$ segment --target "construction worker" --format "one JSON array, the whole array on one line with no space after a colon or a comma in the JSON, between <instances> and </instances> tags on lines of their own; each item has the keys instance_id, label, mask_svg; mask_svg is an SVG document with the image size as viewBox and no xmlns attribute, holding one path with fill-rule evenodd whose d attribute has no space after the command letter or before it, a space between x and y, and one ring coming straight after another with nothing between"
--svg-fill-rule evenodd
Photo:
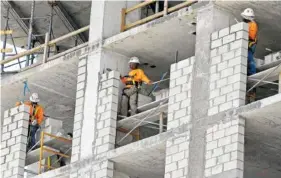
<instances>
[{"instance_id":1,"label":"construction worker","mask_svg":"<svg viewBox=\"0 0 281 178\"><path fill-rule=\"evenodd\" d=\"M128 107L130 107L131 112L131 116L137 113L137 106L138 94L143 81L144 82L151 85L152 81L148 79L149 78L145 75L143 70L139 68L140 60L136 57L132 57L129 62L129 66L131 70L128 76L120 76L121 81L126 85L122 92L121 113L122 116L128 116Z\"/></svg>"},{"instance_id":2,"label":"construction worker","mask_svg":"<svg viewBox=\"0 0 281 178\"><path fill-rule=\"evenodd\" d=\"M30 107L29 128L28 126L28 149L27 151L31 148L36 144L36 140L35 135L36 137L36 132L40 126L41 122L42 123L44 116L44 112L43 107L38 104L39 100L39 97L37 93L33 93L30 97L30 101L24 102L25 103L19 102L17 102L16 105L18 106L22 104L24 104Z\"/></svg>"},{"instance_id":3,"label":"construction worker","mask_svg":"<svg viewBox=\"0 0 281 178\"><path fill-rule=\"evenodd\" d=\"M256 73L256 64L254 59L254 55L257 43L257 39L258 27L257 23L254 21L254 17L255 17L253 9L249 8L246 8L241 14L242 18L243 16L243 21L249 25L249 35L248 54L248 65L247 76L252 75ZM256 89L254 89L247 94L248 98L248 102L252 102L255 101L256 95Z\"/></svg>"}]
</instances>

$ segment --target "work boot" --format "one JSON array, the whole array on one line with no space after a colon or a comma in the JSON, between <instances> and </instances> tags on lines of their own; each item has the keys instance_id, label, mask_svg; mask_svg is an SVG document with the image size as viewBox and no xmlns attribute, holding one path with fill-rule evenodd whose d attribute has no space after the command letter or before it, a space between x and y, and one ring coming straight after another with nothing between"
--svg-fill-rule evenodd
<instances>
[{"instance_id":1,"label":"work boot","mask_svg":"<svg viewBox=\"0 0 281 178\"><path fill-rule=\"evenodd\" d=\"M247 99L248 103L251 103L255 101L256 99L256 92L252 91L247 94Z\"/></svg>"}]
</instances>

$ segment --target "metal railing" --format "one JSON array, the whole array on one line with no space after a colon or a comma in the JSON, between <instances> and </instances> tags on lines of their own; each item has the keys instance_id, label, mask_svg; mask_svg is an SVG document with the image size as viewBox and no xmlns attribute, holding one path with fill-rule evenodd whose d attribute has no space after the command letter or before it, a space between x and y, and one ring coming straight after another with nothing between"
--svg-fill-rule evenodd
<instances>
[{"instance_id":1,"label":"metal railing","mask_svg":"<svg viewBox=\"0 0 281 178\"><path fill-rule=\"evenodd\" d=\"M145 23L153 20L162 16L168 15L167 14L178 10L182 8L187 7L199 1L186 1L182 3L176 5L172 7L168 8L168 0L164 0L164 10L160 12L158 12L159 8L159 1L153 0L149 0L151 1L146 1L136 5L134 7L128 8L123 8L121 12L121 32L125 31L129 29ZM152 4L152 3L156 3L156 10L154 14L147 17L139 20L135 22L128 24L126 24L126 15L131 12L135 10L146 6Z\"/></svg>"},{"instance_id":2,"label":"metal railing","mask_svg":"<svg viewBox=\"0 0 281 178\"><path fill-rule=\"evenodd\" d=\"M62 36L53 40L49 41L49 35L47 32L45 38L45 43L38 46L29 50L16 54L18 55L13 56L1 61L0 64L2 65L18 59L25 56L32 54L33 54L38 51L43 49L44 50L43 55L43 59L42 63L45 63L47 60L47 56L49 48L48 47L52 46L59 42L69 38L77 35L88 30L89 30L89 26L90 25L86 26L77 30Z\"/></svg>"}]
</instances>

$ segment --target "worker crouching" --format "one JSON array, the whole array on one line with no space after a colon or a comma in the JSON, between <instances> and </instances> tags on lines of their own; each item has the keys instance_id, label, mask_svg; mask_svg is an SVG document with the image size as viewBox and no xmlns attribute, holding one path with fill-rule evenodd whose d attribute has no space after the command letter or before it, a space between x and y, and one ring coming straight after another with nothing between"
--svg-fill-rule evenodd
<instances>
[{"instance_id":1,"label":"worker crouching","mask_svg":"<svg viewBox=\"0 0 281 178\"><path fill-rule=\"evenodd\" d=\"M30 150L36 143L36 133L40 126L43 120L44 116L44 112L43 107L38 104L40 100L39 101L39 97L37 93L33 93L30 97L30 101L25 102L22 104L29 106L30 108L29 124L28 131L28 145L27 150ZM17 102L16 106L17 105L18 106L23 103Z\"/></svg>"},{"instance_id":2,"label":"worker crouching","mask_svg":"<svg viewBox=\"0 0 281 178\"><path fill-rule=\"evenodd\" d=\"M137 112L137 108L138 94L140 90L140 88L143 82L144 82L151 85L152 81L148 79L149 78L145 75L143 70L139 68L140 60L136 57L132 57L129 62L130 71L128 76L120 76L121 81L126 85L122 93L121 112L122 117L123 116L128 116L128 111L130 107L131 112L131 116L136 114Z\"/></svg>"}]
</instances>

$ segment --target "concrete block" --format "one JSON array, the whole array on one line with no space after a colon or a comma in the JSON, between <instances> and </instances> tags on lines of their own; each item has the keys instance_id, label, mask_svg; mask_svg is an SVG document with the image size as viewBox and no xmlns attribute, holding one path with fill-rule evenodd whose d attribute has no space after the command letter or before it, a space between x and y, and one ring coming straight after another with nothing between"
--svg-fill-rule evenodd
<instances>
[{"instance_id":1,"label":"concrete block","mask_svg":"<svg viewBox=\"0 0 281 178\"><path fill-rule=\"evenodd\" d=\"M3 149L7 147L7 141L2 141L1 144L1 148L0 149Z\"/></svg>"},{"instance_id":2,"label":"concrete block","mask_svg":"<svg viewBox=\"0 0 281 178\"><path fill-rule=\"evenodd\" d=\"M10 152L10 148L5 148L1 150L1 157L2 157L9 154Z\"/></svg>"},{"instance_id":3,"label":"concrete block","mask_svg":"<svg viewBox=\"0 0 281 178\"><path fill-rule=\"evenodd\" d=\"M25 161L21 159L16 159L8 163L8 165L9 169L17 167L24 167L25 165Z\"/></svg>"},{"instance_id":4,"label":"concrete block","mask_svg":"<svg viewBox=\"0 0 281 178\"><path fill-rule=\"evenodd\" d=\"M213 140L213 133L210 133L206 135L206 142L214 141Z\"/></svg>"},{"instance_id":5,"label":"concrete block","mask_svg":"<svg viewBox=\"0 0 281 178\"><path fill-rule=\"evenodd\" d=\"M226 96L224 95L222 96L221 96L214 98L213 104L216 105L218 105L224 103L226 100Z\"/></svg>"},{"instance_id":6,"label":"concrete block","mask_svg":"<svg viewBox=\"0 0 281 178\"><path fill-rule=\"evenodd\" d=\"M204 173L206 178L207 177L208 177L212 175L211 170L211 168L207 169L206 168Z\"/></svg>"},{"instance_id":7,"label":"concrete block","mask_svg":"<svg viewBox=\"0 0 281 178\"><path fill-rule=\"evenodd\" d=\"M211 50L210 56L211 58L217 56L218 54L218 50L219 49L215 48ZM220 48L222 48L221 46ZM225 46L225 45L224 44L224 46Z\"/></svg>"},{"instance_id":8,"label":"concrete block","mask_svg":"<svg viewBox=\"0 0 281 178\"><path fill-rule=\"evenodd\" d=\"M229 44L226 44L218 48L218 54L220 55L224 53L228 52L229 48ZM223 39L226 38L225 36ZM212 51L211 50L211 52L212 52ZM211 55L211 57L212 57L212 56Z\"/></svg>"},{"instance_id":9,"label":"concrete block","mask_svg":"<svg viewBox=\"0 0 281 178\"><path fill-rule=\"evenodd\" d=\"M79 67L78 70L78 75L80 75L86 73L86 67L84 65L83 67Z\"/></svg>"},{"instance_id":10,"label":"concrete block","mask_svg":"<svg viewBox=\"0 0 281 178\"><path fill-rule=\"evenodd\" d=\"M232 67L238 65L242 65L247 66L247 58L243 56L238 56L240 57L236 57L233 59L229 60L228 65L228 67Z\"/></svg>"},{"instance_id":11,"label":"concrete block","mask_svg":"<svg viewBox=\"0 0 281 178\"><path fill-rule=\"evenodd\" d=\"M211 49L213 49L221 46L222 44L222 39L221 38L216 40L215 40L211 42Z\"/></svg>"},{"instance_id":12,"label":"concrete block","mask_svg":"<svg viewBox=\"0 0 281 178\"><path fill-rule=\"evenodd\" d=\"M225 44L235 41L235 34L232 34L228 35L224 37L223 38L223 44Z\"/></svg>"},{"instance_id":13,"label":"concrete block","mask_svg":"<svg viewBox=\"0 0 281 178\"><path fill-rule=\"evenodd\" d=\"M277 52L272 54L272 61L277 61L281 59L281 51Z\"/></svg>"},{"instance_id":14,"label":"concrete block","mask_svg":"<svg viewBox=\"0 0 281 178\"><path fill-rule=\"evenodd\" d=\"M3 141L7 140L11 138L11 133L9 132L5 133L3 133L2 136L2 141Z\"/></svg>"},{"instance_id":15,"label":"concrete block","mask_svg":"<svg viewBox=\"0 0 281 178\"><path fill-rule=\"evenodd\" d=\"M17 129L12 131L12 137L15 137L21 135L27 136L28 134L28 129L24 128L19 128Z\"/></svg>"},{"instance_id":16,"label":"concrete block","mask_svg":"<svg viewBox=\"0 0 281 178\"><path fill-rule=\"evenodd\" d=\"M111 135L107 135L103 137L103 143L110 143L115 144L115 137Z\"/></svg>"},{"instance_id":17,"label":"concrete block","mask_svg":"<svg viewBox=\"0 0 281 178\"><path fill-rule=\"evenodd\" d=\"M172 162L174 162L184 159L185 155L184 153L186 152L183 151L178 153L177 153L173 155L172 156Z\"/></svg>"},{"instance_id":18,"label":"concrete block","mask_svg":"<svg viewBox=\"0 0 281 178\"><path fill-rule=\"evenodd\" d=\"M10 110L6 110L4 113L4 118L6 118L10 116Z\"/></svg>"},{"instance_id":19,"label":"concrete block","mask_svg":"<svg viewBox=\"0 0 281 178\"><path fill-rule=\"evenodd\" d=\"M16 143L19 144L17 143L27 144L27 136L20 135L16 137Z\"/></svg>"},{"instance_id":20,"label":"concrete block","mask_svg":"<svg viewBox=\"0 0 281 178\"><path fill-rule=\"evenodd\" d=\"M221 122L219 125L219 130L227 128L231 126L231 122L224 122L226 123Z\"/></svg>"},{"instance_id":21,"label":"concrete block","mask_svg":"<svg viewBox=\"0 0 281 178\"><path fill-rule=\"evenodd\" d=\"M188 82L188 76L186 75L183 76L176 79L176 85L180 85Z\"/></svg>"},{"instance_id":22,"label":"concrete block","mask_svg":"<svg viewBox=\"0 0 281 178\"><path fill-rule=\"evenodd\" d=\"M164 176L164 178L171 178L171 173L166 173Z\"/></svg>"},{"instance_id":23,"label":"concrete block","mask_svg":"<svg viewBox=\"0 0 281 178\"><path fill-rule=\"evenodd\" d=\"M219 31L219 38L221 38L229 34L229 27L222 29Z\"/></svg>"},{"instance_id":24,"label":"concrete block","mask_svg":"<svg viewBox=\"0 0 281 178\"><path fill-rule=\"evenodd\" d=\"M218 164L226 163L226 162L230 161L230 153L226 153L228 154L225 154L221 156L218 157Z\"/></svg>"},{"instance_id":25,"label":"concrete block","mask_svg":"<svg viewBox=\"0 0 281 178\"><path fill-rule=\"evenodd\" d=\"M213 73L215 74L211 74L210 78L210 82L212 82L220 79L220 74L218 73Z\"/></svg>"},{"instance_id":26,"label":"concrete block","mask_svg":"<svg viewBox=\"0 0 281 178\"><path fill-rule=\"evenodd\" d=\"M3 171L4 173L4 177L7 178L11 176L12 176L12 169L10 169Z\"/></svg>"},{"instance_id":27,"label":"concrete block","mask_svg":"<svg viewBox=\"0 0 281 178\"><path fill-rule=\"evenodd\" d=\"M234 25L233 24L230 28L230 33L233 33L239 31L244 31L248 32L248 24L243 22L239 22L241 23L238 23Z\"/></svg>"},{"instance_id":28,"label":"concrete block","mask_svg":"<svg viewBox=\"0 0 281 178\"><path fill-rule=\"evenodd\" d=\"M186 99L182 101L181 100L180 108L186 108L191 105L191 101L190 98L188 98Z\"/></svg>"},{"instance_id":29,"label":"concrete block","mask_svg":"<svg viewBox=\"0 0 281 178\"><path fill-rule=\"evenodd\" d=\"M244 144L239 143L235 142L237 143L233 143L225 146L225 151L224 149L225 153L234 152L232 151L237 151L244 152Z\"/></svg>"},{"instance_id":30,"label":"concrete block","mask_svg":"<svg viewBox=\"0 0 281 178\"><path fill-rule=\"evenodd\" d=\"M179 110L175 112L174 118L177 119L182 117L186 115L186 108Z\"/></svg>"},{"instance_id":31,"label":"concrete block","mask_svg":"<svg viewBox=\"0 0 281 178\"><path fill-rule=\"evenodd\" d=\"M245 100L241 99L236 99L232 101L233 103L233 107L236 107L234 108L239 107L245 105Z\"/></svg>"},{"instance_id":32,"label":"concrete block","mask_svg":"<svg viewBox=\"0 0 281 178\"><path fill-rule=\"evenodd\" d=\"M233 89L232 85L227 85L223 87L222 86L220 93L222 95L226 95L224 94L230 93L234 90Z\"/></svg>"},{"instance_id":33,"label":"concrete block","mask_svg":"<svg viewBox=\"0 0 281 178\"><path fill-rule=\"evenodd\" d=\"M98 130L98 137L102 137L108 135L113 135L114 136L116 132L116 128L108 127L106 128L105 128Z\"/></svg>"},{"instance_id":34,"label":"concrete block","mask_svg":"<svg viewBox=\"0 0 281 178\"><path fill-rule=\"evenodd\" d=\"M28 129L29 123L27 120L21 120L17 121L17 127L20 128L22 127Z\"/></svg>"},{"instance_id":35,"label":"concrete block","mask_svg":"<svg viewBox=\"0 0 281 178\"><path fill-rule=\"evenodd\" d=\"M13 168L13 175L22 175L23 177L24 173L24 168L20 167L15 167L17 168Z\"/></svg>"},{"instance_id":36,"label":"concrete block","mask_svg":"<svg viewBox=\"0 0 281 178\"><path fill-rule=\"evenodd\" d=\"M84 96L84 91L82 90L80 90L76 92L76 99L80 98Z\"/></svg>"},{"instance_id":37,"label":"concrete block","mask_svg":"<svg viewBox=\"0 0 281 178\"><path fill-rule=\"evenodd\" d=\"M233 142L231 143L238 142L243 144L244 142L244 135L240 134L233 134L235 135L231 135L231 142Z\"/></svg>"},{"instance_id":38,"label":"concrete block","mask_svg":"<svg viewBox=\"0 0 281 178\"><path fill-rule=\"evenodd\" d=\"M10 146L15 144L16 143L16 139L17 138L13 137L8 140L7 141L7 146Z\"/></svg>"},{"instance_id":39,"label":"concrete block","mask_svg":"<svg viewBox=\"0 0 281 178\"><path fill-rule=\"evenodd\" d=\"M209 99L211 99L219 96L220 94L220 89L214 89L216 90L211 90L210 92Z\"/></svg>"},{"instance_id":40,"label":"concrete block","mask_svg":"<svg viewBox=\"0 0 281 178\"><path fill-rule=\"evenodd\" d=\"M210 71L211 74L216 73L217 69L217 67L218 66L215 65L211 66Z\"/></svg>"},{"instance_id":41,"label":"concrete block","mask_svg":"<svg viewBox=\"0 0 281 178\"><path fill-rule=\"evenodd\" d=\"M218 67L218 71L221 71L227 68L228 65L226 64L228 64L227 61L223 61L225 62L222 62L217 65Z\"/></svg>"},{"instance_id":42,"label":"concrete block","mask_svg":"<svg viewBox=\"0 0 281 178\"><path fill-rule=\"evenodd\" d=\"M115 87L111 87L107 89L107 95L117 95L118 97L119 93L119 89Z\"/></svg>"},{"instance_id":43,"label":"concrete block","mask_svg":"<svg viewBox=\"0 0 281 178\"><path fill-rule=\"evenodd\" d=\"M12 153L7 155L6 156L5 162L7 162L5 163L12 161L13 159L13 154Z\"/></svg>"},{"instance_id":44,"label":"concrete block","mask_svg":"<svg viewBox=\"0 0 281 178\"><path fill-rule=\"evenodd\" d=\"M180 106L180 102L178 102L174 104L170 104L168 108L168 113L175 112L173 111L179 110Z\"/></svg>"},{"instance_id":45,"label":"concrete block","mask_svg":"<svg viewBox=\"0 0 281 178\"><path fill-rule=\"evenodd\" d=\"M211 173L212 171L212 175L218 174L222 172L223 168L223 166L224 165L221 164L217 165L211 168L212 169Z\"/></svg>"},{"instance_id":46,"label":"concrete block","mask_svg":"<svg viewBox=\"0 0 281 178\"><path fill-rule=\"evenodd\" d=\"M177 153L179 149L178 146L179 145L173 145L173 146L166 148L166 156L172 155Z\"/></svg>"},{"instance_id":47,"label":"concrete block","mask_svg":"<svg viewBox=\"0 0 281 178\"><path fill-rule=\"evenodd\" d=\"M189 148L189 142L185 141L185 142L179 144L179 151L182 151L190 149Z\"/></svg>"},{"instance_id":48,"label":"concrete block","mask_svg":"<svg viewBox=\"0 0 281 178\"><path fill-rule=\"evenodd\" d=\"M21 151L17 151L13 153L14 159L23 159L23 161L26 157L26 152Z\"/></svg>"},{"instance_id":49,"label":"concrete block","mask_svg":"<svg viewBox=\"0 0 281 178\"><path fill-rule=\"evenodd\" d=\"M247 75L247 67L243 65L237 65L235 66L234 67L234 74L241 73Z\"/></svg>"},{"instance_id":50,"label":"concrete block","mask_svg":"<svg viewBox=\"0 0 281 178\"><path fill-rule=\"evenodd\" d=\"M8 125L8 130L9 132L17 128L17 122L15 122Z\"/></svg>"},{"instance_id":51,"label":"concrete block","mask_svg":"<svg viewBox=\"0 0 281 178\"><path fill-rule=\"evenodd\" d=\"M237 31L236 34L236 40L243 39L248 40L249 38L248 32L244 31Z\"/></svg>"},{"instance_id":52,"label":"concrete block","mask_svg":"<svg viewBox=\"0 0 281 178\"><path fill-rule=\"evenodd\" d=\"M10 109L10 115L12 116L18 113L19 111L19 106L15 107Z\"/></svg>"},{"instance_id":53,"label":"concrete block","mask_svg":"<svg viewBox=\"0 0 281 178\"><path fill-rule=\"evenodd\" d=\"M228 68L223 70L220 72L221 76L220 74L221 78L229 77L227 76L232 76L234 71L233 68Z\"/></svg>"},{"instance_id":54,"label":"concrete block","mask_svg":"<svg viewBox=\"0 0 281 178\"><path fill-rule=\"evenodd\" d=\"M186 124L190 123L191 117L190 115L186 115L188 116L181 117L179 121L180 121L180 125ZM189 114L190 114L190 113L189 112Z\"/></svg>"},{"instance_id":55,"label":"concrete block","mask_svg":"<svg viewBox=\"0 0 281 178\"><path fill-rule=\"evenodd\" d=\"M84 81L77 84L77 91L82 90L83 90L85 86L85 82Z\"/></svg>"},{"instance_id":56,"label":"concrete block","mask_svg":"<svg viewBox=\"0 0 281 178\"><path fill-rule=\"evenodd\" d=\"M220 105L219 108L219 112L227 110L232 108L233 106L232 107L232 102L231 101Z\"/></svg>"},{"instance_id":57,"label":"concrete block","mask_svg":"<svg viewBox=\"0 0 281 178\"><path fill-rule=\"evenodd\" d=\"M181 86L177 86L173 88L170 88L169 94L171 95L169 96L172 96L180 93L181 91Z\"/></svg>"},{"instance_id":58,"label":"concrete block","mask_svg":"<svg viewBox=\"0 0 281 178\"><path fill-rule=\"evenodd\" d=\"M214 149L211 155L212 159L213 158L217 157L223 154L223 148L221 147Z\"/></svg>"},{"instance_id":59,"label":"concrete block","mask_svg":"<svg viewBox=\"0 0 281 178\"><path fill-rule=\"evenodd\" d=\"M239 82L246 83L247 81L247 76L241 73L237 74L235 74L231 76L228 77L228 82L229 84Z\"/></svg>"},{"instance_id":60,"label":"concrete block","mask_svg":"<svg viewBox=\"0 0 281 178\"><path fill-rule=\"evenodd\" d=\"M188 166L188 159L184 159L179 161L178 162L178 169L185 168L189 167Z\"/></svg>"},{"instance_id":61,"label":"concrete block","mask_svg":"<svg viewBox=\"0 0 281 178\"><path fill-rule=\"evenodd\" d=\"M15 116L13 120L13 122L19 121L20 120L24 120L29 121L29 113L22 112L16 115Z\"/></svg>"},{"instance_id":62,"label":"concrete block","mask_svg":"<svg viewBox=\"0 0 281 178\"><path fill-rule=\"evenodd\" d=\"M180 69L181 70L177 70L175 71L170 73L170 80L177 79L177 78L182 76L182 70Z\"/></svg>"},{"instance_id":63,"label":"concrete block","mask_svg":"<svg viewBox=\"0 0 281 178\"><path fill-rule=\"evenodd\" d=\"M188 95L187 94L189 93L185 92L180 92L182 93L177 94L175 100L175 102L179 102L188 98L187 97Z\"/></svg>"},{"instance_id":64,"label":"concrete block","mask_svg":"<svg viewBox=\"0 0 281 178\"><path fill-rule=\"evenodd\" d=\"M23 105L20 105L18 110L20 111L18 112L24 112L29 113L30 111L30 107L26 105L22 104Z\"/></svg>"},{"instance_id":65,"label":"concrete block","mask_svg":"<svg viewBox=\"0 0 281 178\"><path fill-rule=\"evenodd\" d=\"M178 70L182 68L187 67L190 65L190 60L188 59L184 59L186 60L182 60L178 62L177 67Z\"/></svg>"},{"instance_id":66,"label":"concrete block","mask_svg":"<svg viewBox=\"0 0 281 178\"><path fill-rule=\"evenodd\" d=\"M211 40L215 40L218 39L218 31L214 32L211 34Z\"/></svg>"},{"instance_id":67,"label":"concrete block","mask_svg":"<svg viewBox=\"0 0 281 178\"><path fill-rule=\"evenodd\" d=\"M208 159L212 157L212 150L208 150L210 151L206 151L205 154L205 159Z\"/></svg>"},{"instance_id":68,"label":"concrete block","mask_svg":"<svg viewBox=\"0 0 281 178\"><path fill-rule=\"evenodd\" d=\"M240 90L245 92L246 90L246 84L242 82L238 81L240 82L233 83L233 90Z\"/></svg>"},{"instance_id":69,"label":"concrete block","mask_svg":"<svg viewBox=\"0 0 281 178\"><path fill-rule=\"evenodd\" d=\"M175 86L175 80L170 80L169 84L169 88L174 88Z\"/></svg>"},{"instance_id":70,"label":"concrete block","mask_svg":"<svg viewBox=\"0 0 281 178\"><path fill-rule=\"evenodd\" d=\"M241 152L237 151L233 151L232 153L231 151L231 158L232 162L233 160L237 160L244 161L244 154Z\"/></svg>"},{"instance_id":71,"label":"concrete block","mask_svg":"<svg viewBox=\"0 0 281 178\"><path fill-rule=\"evenodd\" d=\"M183 169L179 169L172 172L172 178L178 178L183 176Z\"/></svg>"},{"instance_id":72,"label":"concrete block","mask_svg":"<svg viewBox=\"0 0 281 178\"><path fill-rule=\"evenodd\" d=\"M72 148L74 146L78 146L80 143L80 138L76 138L72 140Z\"/></svg>"},{"instance_id":73,"label":"concrete block","mask_svg":"<svg viewBox=\"0 0 281 178\"><path fill-rule=\"evenodd\" d=\"M230 144L231 144L231 139L232 141L231 136L225 136L227 137L220 138L218 141L218 147L224 146Z\"/></svg>"},{"instance_id":74,"label":"concrete block","mask_svg":"<svg viewBox=\"0 0 281 178\"><path fill-rule=\"evenodd\" d=\"M78 75L77 80L77 84L81 82L85 81L86 75L84 74L80 75Z\"/></svg>"},{"instance_id":75,"label":"concrete block","mask_svg":"<svg viewBox=\"0 0 281 178\"><path fill-rule=\"evenodd\" d=\"M175 64L171 64L170 68L170 72L173 72L177 70L177 63L173 63Z\"/></svg>"},{"instance_id":76,"label":"concrete block","mask_svg":"<svg viewBox=\"0 0 281 178\"><path fill-rule=\"evenodd\" d=\"M216 158L212 158L207 160L206 159L205 168L207 168L212 167L216 165Z\"/></svg>"},{"instance_id":77,"label":"concrete block","mask_svg":"<svg viewBox=\"0 0 281 178\"><path fill-rule=\"evenodd\" d=\"M192 82L190 82L182 85L182 91L181 89L182 92L189 91L190 94L191 86Z\"/></svg>"},{"instance_id":78,"label":"concrete block","mask_svg":"<svg viewBox=\"0 0 281 178\"><path fill-rule=\"evenodd\" d=\"M210 82L209 88L210 90L214 90L216 87L216 83L217 81L213 82Z\"/></svg>"},{"instance_id":79,"label":"concrete block","mask_svg":"<svg viewBox=\"0 0 281 178\"><path fill-rule=\"evenodd\" d=\"M169 118L168 116L169 121L168 122L168 131L170 129L179 127L179 120L177 119L178 120L173 120L173 118Z\"/></svg>"},{"instance_id":80,"label":"concrete block","mask_svg":"<svg viewBox=\"0 0 281 178\"><path fill-rule=\"evenodd\" d=\"M8 125L6 125L2 127L2 133L4 133L8 132Z\"/></svg>"},{"instance_id":81,"label":"concrete block","mask_svg":"<svg viewBox=\"0 0 281 178\"><path fill-rule=\"evenodd\" d=\"M222 54L222 60L225 61L229 60L235 57L235 51L229 51L229 52Z\"/></svg>"},{"instance_id":82,"label":"concrete block","mask_svg":"<svg viewBox=\"0 0 281 178\"><path fill-rule=\"evenodd\" d=\"M238 48L243 48L248 49L248 41L243 39L240 39L235 41L231 43L230 44L230 50L234 50Z\"/></svg>"},{"instance_id":83,"label":"concrete block","mask_svg":"<svg viewBox=\"0 0 281 178\"><path fill-rule=\"evenodd\" d=\"M244 100L246 96L246 93L242 91L237 90L232 92L228 94L227 95L227 101L231 101L236 99L240 99Z\"/></svg>"},{"instance_id":84,"label":"concrete block","mask_svg":"<svg viewBox=\"0 0 281 178\"><path fill-rule=\"evenodd\" d=\"M97 149L97 154L103 153L110 150L114 148L114 144L103 144L105 145L98 146Z\"/></svg>"},{"instance_id":85,"label":"concrete block","mask_svg":"<svg viewBox=\"0 0 281 178\"><path fill-rule=\"evenodd\" d=\"M3 125L4 126L10 124L12 122L12 118L10 117L6 117L8 118L4 118Z\"/></svg>"},{"instance_id":86,"label":"concrete block","mask_svg":"<svg viewBox=\"0 0 281 178\"><path fill-rule=\"evenodd\" d=\"M225 130L219 130L213 133L213 140L216 140L221 138L224 137L225 133Z\"/></svg>"},{"instance_id":87,"label":"concrete block","mask_svg":"<svg viewBox=\"0 0 281 178\"><path fill-rule=\"evenodd\" d=\"M118 79L118 81L120 77L120 73L116 71L112 71L108 73L108 79Z\"/></svg>"},{"instance_id":88,"label":"concrete block","mask_svg":"<svg viewBox=\"0 0 281 178\"><path fill-rule=\"evenodd\" d=\"M213 65L217 64L221 62L221 56L217 56L215 57L214 57L210 60L212 61L211 64Z\"/></svg>"},{"instance_id":89,"label":"concrete block","mask_svg":"<svg viewBox=\"0 0 281 178\"><path fill-rule=\"evenodd\" d=\"M208 115L210 116L218 113L218 106L217 106L210 108L208 111Z\"/></svg>"},{"instance_id":90,"label":"concrete block","mask_svg":"<svg viewBox=\"0 0 281 178\"><path fill-rule=\"evenodd\" d=\"M11 149L13 152L20 151L24 151L25 153L26 149L26 144L20 143L18 143L16 144L12 146L11 145Z\"/></svg>"},{"instance_id":91,"label":"concrete block","mask_svg":"<svg viewBox=\"0 0 281 178\"><path fill-rule=\"evenodd\" d=\"M239 48L235 50L234 51L235 57L243 56L247 58L248 56L248 50L244 48Z\"/></svg>"},{"instance_id":92,"label":"concrete block","mask_svg":"<svg viewBox=\"0 0 281 178\"><path fill-rule=\"evenodd\" d=\"M103 81L101 84L102 87L100 88L103 89L108 88L114 86L115 87L119 87L119 85L120 81L116 79L108 79L110 80Z\"/></svg>"},{"instance_id":93,"label":"concrete block","mask_svg":"<svg viewBox=\"0 0 281 178\"><path fill-rule=\"evenodd\" d=\"M87 58L84 58L80 60L78 66L79 67L86 65L87 60L85 59Z\"/></svg>"},{"instance_id":94,"label":"concrete block","mask_svg":"<svg viewBox=\"0 0 281 178\"><path fill-rule=\"evenodd\" d=\"M242 161L236 160L232 161L229 162L225 163L224 164L224 171L226 171L234 169L239 169L243 170L244 166Z\"/></svg>"},{"instance_id":95,"label":"concrete block","mask_svg":"<svg viewBox=\"0 0 281 178\"><path fill-rule=\"evenodd\" d=\"M210 142L207 143L206 147L207 151L210 150L217 148L217 140Z\"/></svg>"}]
</instances>

